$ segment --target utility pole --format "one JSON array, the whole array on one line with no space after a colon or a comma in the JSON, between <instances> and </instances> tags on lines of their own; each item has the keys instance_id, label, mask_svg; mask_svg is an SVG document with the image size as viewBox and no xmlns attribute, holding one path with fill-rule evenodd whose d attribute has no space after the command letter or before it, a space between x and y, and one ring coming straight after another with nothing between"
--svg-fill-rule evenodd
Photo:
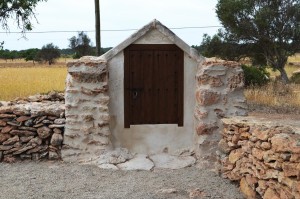
<instances>
[{"instance_id":1,"label":"utility pole","mask_svg":"<svg viewBox=\"0 0 300 199\"><path fill-rule=\"evenodd\" d=\"M97 56L100 56L101 50L101 40L100 23L100 0L95 0L95 26L96 34L95 32L96 36L96 52Z\"/></svg>"}]
</instances>

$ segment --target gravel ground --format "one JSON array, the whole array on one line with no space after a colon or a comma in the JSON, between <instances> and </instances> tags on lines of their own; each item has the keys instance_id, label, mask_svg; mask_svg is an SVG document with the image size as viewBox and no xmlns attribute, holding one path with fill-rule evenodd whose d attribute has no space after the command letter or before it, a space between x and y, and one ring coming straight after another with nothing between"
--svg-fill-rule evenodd
<instances>
[{"instance_id":1,"label":"gravel ground","mask_svg":"<svg viewBox=\"0 0 300 199\"><path fill-rule=\"evenodd\" d=\"M211 171L198 169L194 167L177 170L155 170L151 172L147 171L116 171L100 169L97 166L69 164L60 162L42 162L38 163L30 162L22 162L13 164L0 164L0 198L3 199L101 199L164 199L168 198L173 199L188 199L190 194L197 196L192 198L235 199L243 199L242 195L239 193L237 185L233 184L228 180L223 179Z\"/></svg>"}]
</instances>

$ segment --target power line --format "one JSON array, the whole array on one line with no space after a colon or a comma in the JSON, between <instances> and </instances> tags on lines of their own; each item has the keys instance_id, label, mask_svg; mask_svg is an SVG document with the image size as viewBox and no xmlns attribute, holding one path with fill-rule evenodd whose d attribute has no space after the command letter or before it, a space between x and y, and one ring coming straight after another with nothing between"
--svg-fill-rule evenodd
<instances>
[{"instance_id":1,"label":"power line","mask_svg":"<svg viewBox=\"0 0 300 199\"><path fill-rule=\"evenodd\" d=\"M26 34L36 34L53 33L67 33L82 32L80 31L87 32L95 32L95 30L73 30L69 31L65 30L58 30L56 31L38 31L26 32ZM223 26L201 26L197 27L179 27L169 28L174 30L187 29L198 29L215 28L220 28ZM118 32L133 31L140 30L138 29L108 29L106 30L101 30L101 32ZM7 31L8 32L0 32L1 33L19 34L22 32L14 32L16 31L11 32Z\"/></svg>"}]
</instances>

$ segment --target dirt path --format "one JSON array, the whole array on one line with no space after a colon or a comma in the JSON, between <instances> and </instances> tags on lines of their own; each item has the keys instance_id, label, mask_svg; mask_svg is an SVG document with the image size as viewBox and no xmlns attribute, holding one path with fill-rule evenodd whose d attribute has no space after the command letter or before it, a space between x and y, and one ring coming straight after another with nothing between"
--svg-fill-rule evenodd
<instances>
[{"instance_id":1,"label":"dirt path","mask_svg":"<svg viewBox=\"0 0 300 199\"><path fill-rule=\"evenodd\" d=\"M243 199L242 195L240 194L236 185L227 180L221 178L211 171L205 170L200 170L194 167L177 170L158 170L150 172L148 171L114 171L101 169L95 166L85 165L79 165L63 163L43 162L39 163L29 162L10 164L0 164L0 199L23 199L27 198L34 199L121 199L164 199L168 198L176 199L201 198L226 199Z\"/></svg>"}]
</instances>

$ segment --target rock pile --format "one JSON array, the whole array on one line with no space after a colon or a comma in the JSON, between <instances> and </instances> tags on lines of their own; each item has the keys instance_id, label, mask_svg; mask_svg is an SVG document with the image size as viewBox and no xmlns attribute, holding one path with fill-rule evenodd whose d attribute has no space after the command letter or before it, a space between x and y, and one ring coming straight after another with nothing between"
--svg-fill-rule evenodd
<instances>
[{"instance_id":1,"label":"rock pile","mask_svg":"<svg viewBox=\"0 0 300 199\"><path fill-rule=\"evenodd\" d=\"M221 172L224 177L234 181L240 181L240 189L247 198L257 198L261 197L265 199L295 199L300 198L300 133L299 129L273 124L264 125L247 122L245 119L223 119L224 127L222 134L222 138L219 144L220 150L224 153L221 159Z\"/></svg>"},{"instance_id":2,"label":"rock pile","mask_svg":"<svg viewBox=\"0 0 300 199\"><path fill-rule=\"evenodd\" d=\"M48 95L42 95L32 96L26 99L7 102L2 102L0 106L0 162L14 162L19 159L23 160L25 159L38 160L46 158L51 159L60 159L60 151L62 146L64 127L65 124L63 94L51 93Z\"/></svg>"}]
</instances>

